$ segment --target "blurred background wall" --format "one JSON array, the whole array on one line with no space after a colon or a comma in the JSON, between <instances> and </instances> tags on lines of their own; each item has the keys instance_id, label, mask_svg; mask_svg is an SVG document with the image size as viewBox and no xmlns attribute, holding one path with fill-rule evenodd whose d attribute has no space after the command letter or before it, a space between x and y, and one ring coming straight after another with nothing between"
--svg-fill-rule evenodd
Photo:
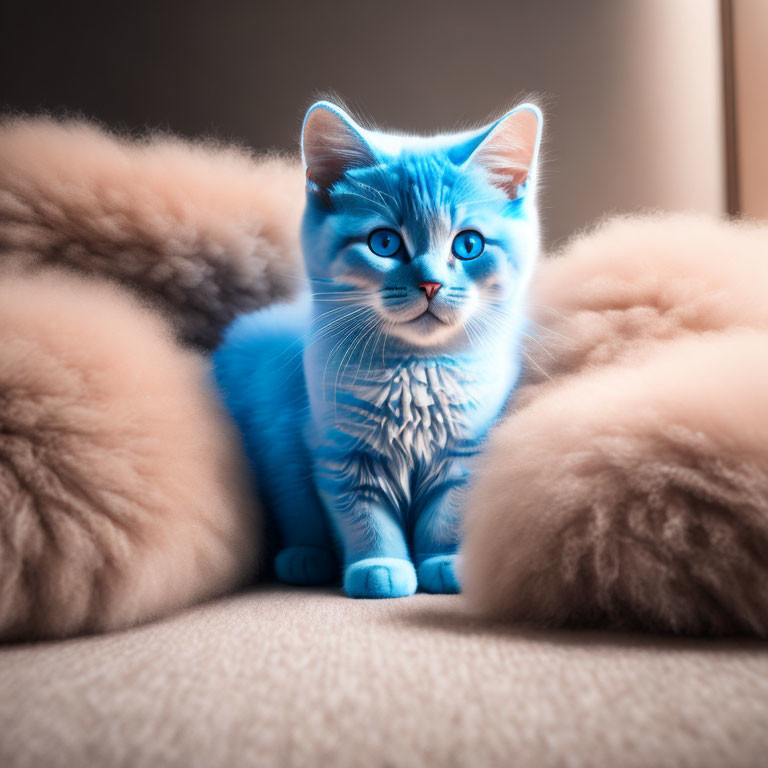
<instances>
[{"instance_id":1,"label":"blurred background wall","mask_svg":"<svg viewBox=\"0 0 768 768\"><path fill-rule=\"evenodd\" d=\"M740 210L745 216L755 218L768 218L768 82L768 0L729 0L732 4L733 48L734 69L735 145L737 161L738 202Z\"/></svg>"},{"instance_id":2,"label":"blurred background wall","mask_svg":"<svg viewBox=\"0 0 768 768\"><path fill-rule=\"evenodd\" d=\"M489 118L529 90L543 95L548 116L544 206L545 228L550 245L606 213L644 208L693 209L719 214L725 210L725 170L719 2L715 0L407 0L235 1L40 3L33 0L2 0L0 15L0 105L7 110L78 112L125 130L161 128L192 136L207 134L237 140L257 148L295 149L302 112L318 93L336 92L359 113L385 126L414 131L449 129Z\"/></svg>"}]
</instances>

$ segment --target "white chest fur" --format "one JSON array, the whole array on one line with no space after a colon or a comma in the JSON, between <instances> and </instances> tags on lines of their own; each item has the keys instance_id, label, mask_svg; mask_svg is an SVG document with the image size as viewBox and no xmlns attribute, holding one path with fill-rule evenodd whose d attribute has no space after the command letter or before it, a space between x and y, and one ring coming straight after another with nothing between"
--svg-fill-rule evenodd
<instances>
[{"instance_id":1,"label":"white chest fur","mask_svg":"<svg viewBox=\"0 0 768 768\"><path fill-rule=\"evenodd\" d=\"M432 361L410 361L391 368L380 370L348 383L344 387L343 407L339 408L340 427L348 436L357 438L370 450L382 457L427 461L465 435L468 411L474 407L472 377L457 365L446 365Z\"/></svg>"}]
</instances>

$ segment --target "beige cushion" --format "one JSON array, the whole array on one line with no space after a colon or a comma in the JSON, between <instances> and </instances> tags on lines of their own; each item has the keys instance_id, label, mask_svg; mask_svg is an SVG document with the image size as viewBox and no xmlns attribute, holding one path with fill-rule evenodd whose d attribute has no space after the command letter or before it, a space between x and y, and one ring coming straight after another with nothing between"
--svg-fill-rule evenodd
<instances>
[{"instance_id":1,"label":"beige cushion","mask_svg":"<svg viewBox=\"0 0 768 768\"><path fill-rule=\"evenodd\" d=\"M0 765L6 768L34 767L167 766L237 768L241 766L623 766L756 766L768 756L768 648L756 641L710 641L584 633L545 633L479 626L460 614L460 598L422 595L393 601L355 601L333 593L270 587L205 605L165 621L122 633L40 645L7 646L0 651Z\"/></svg>"}]
</instances>

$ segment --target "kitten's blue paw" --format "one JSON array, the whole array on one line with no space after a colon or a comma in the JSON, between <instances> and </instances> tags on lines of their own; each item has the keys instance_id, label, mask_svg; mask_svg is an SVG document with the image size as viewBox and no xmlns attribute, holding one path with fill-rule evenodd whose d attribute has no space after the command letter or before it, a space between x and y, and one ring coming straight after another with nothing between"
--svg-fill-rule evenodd
<instances>
[{"instance_id":1,"label":"kitten's blue paw","mask_svg":"<svg viewBox=\"0 0 768 768\"><path fill-rule=\"evenodd\" d=\"M279 552L275 559L274 564L276 575L279 580L286 583L305 586L326 584L335 580L338 574L338 567L335 556L331 551L316 547L306 546L296 546L286 548Z\"/></svg>"},{"instance_id":2,"label":"kitten's blue paw","mask_svg":"<svg viewBox=\"0 0 768 768\"><path fill-rule=\"evenodd\" d=\"M453 594L460 592L460 586L457 579L455 566L457 555L452 554L429 557L418 566L418 583L422 590L432 593Z\"/></svg>"},{"instance_id":3,"label":"kitten's blue paw","mask_svg":"<svg viewBox=\"0 0 768 768\"><path fill-rule=\"evenodd\" d=\"M417 579L415 569L409 561L395 558L368 558L350 564L346 569L344 576L344 590L350 597L361 598L389 598L409 596L415 593L417 586Z\"/></svg>"}]
</instances>

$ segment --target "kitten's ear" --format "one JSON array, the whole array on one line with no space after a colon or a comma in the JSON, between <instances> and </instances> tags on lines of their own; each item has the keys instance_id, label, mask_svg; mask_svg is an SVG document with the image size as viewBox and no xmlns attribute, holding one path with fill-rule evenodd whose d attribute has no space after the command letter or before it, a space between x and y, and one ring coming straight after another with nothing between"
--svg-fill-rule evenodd
<instances>
[{"instance_id":1,"label":"kitten's ear","mask_svg":"<svg viewBox=\"0 0 768 768\"><path fill-rule=\"evenodd\" d=\"M542 115L538 107L527 102L515 108L488 127L487 132L481 135L479 143L470 155L469 160L485 169L491 183L505 191L511 200L521 196L536 167L541 137Z\"/></svg>"},{"instance_id":2,"label":"kitten's ear","mask_svg":"<svg viewBox=\"0 0 768 768\"><path fill-rule=\"evenodd\" d=\"M376 157L363 135L363 131L341 108L327 101L321 101L314 104L308 111L304 120L301 145L303 161L310 186L318 187L320 191L327 192L343 175L348 169L371 166L376 163Z\"/></svg>"}]
</instances>

